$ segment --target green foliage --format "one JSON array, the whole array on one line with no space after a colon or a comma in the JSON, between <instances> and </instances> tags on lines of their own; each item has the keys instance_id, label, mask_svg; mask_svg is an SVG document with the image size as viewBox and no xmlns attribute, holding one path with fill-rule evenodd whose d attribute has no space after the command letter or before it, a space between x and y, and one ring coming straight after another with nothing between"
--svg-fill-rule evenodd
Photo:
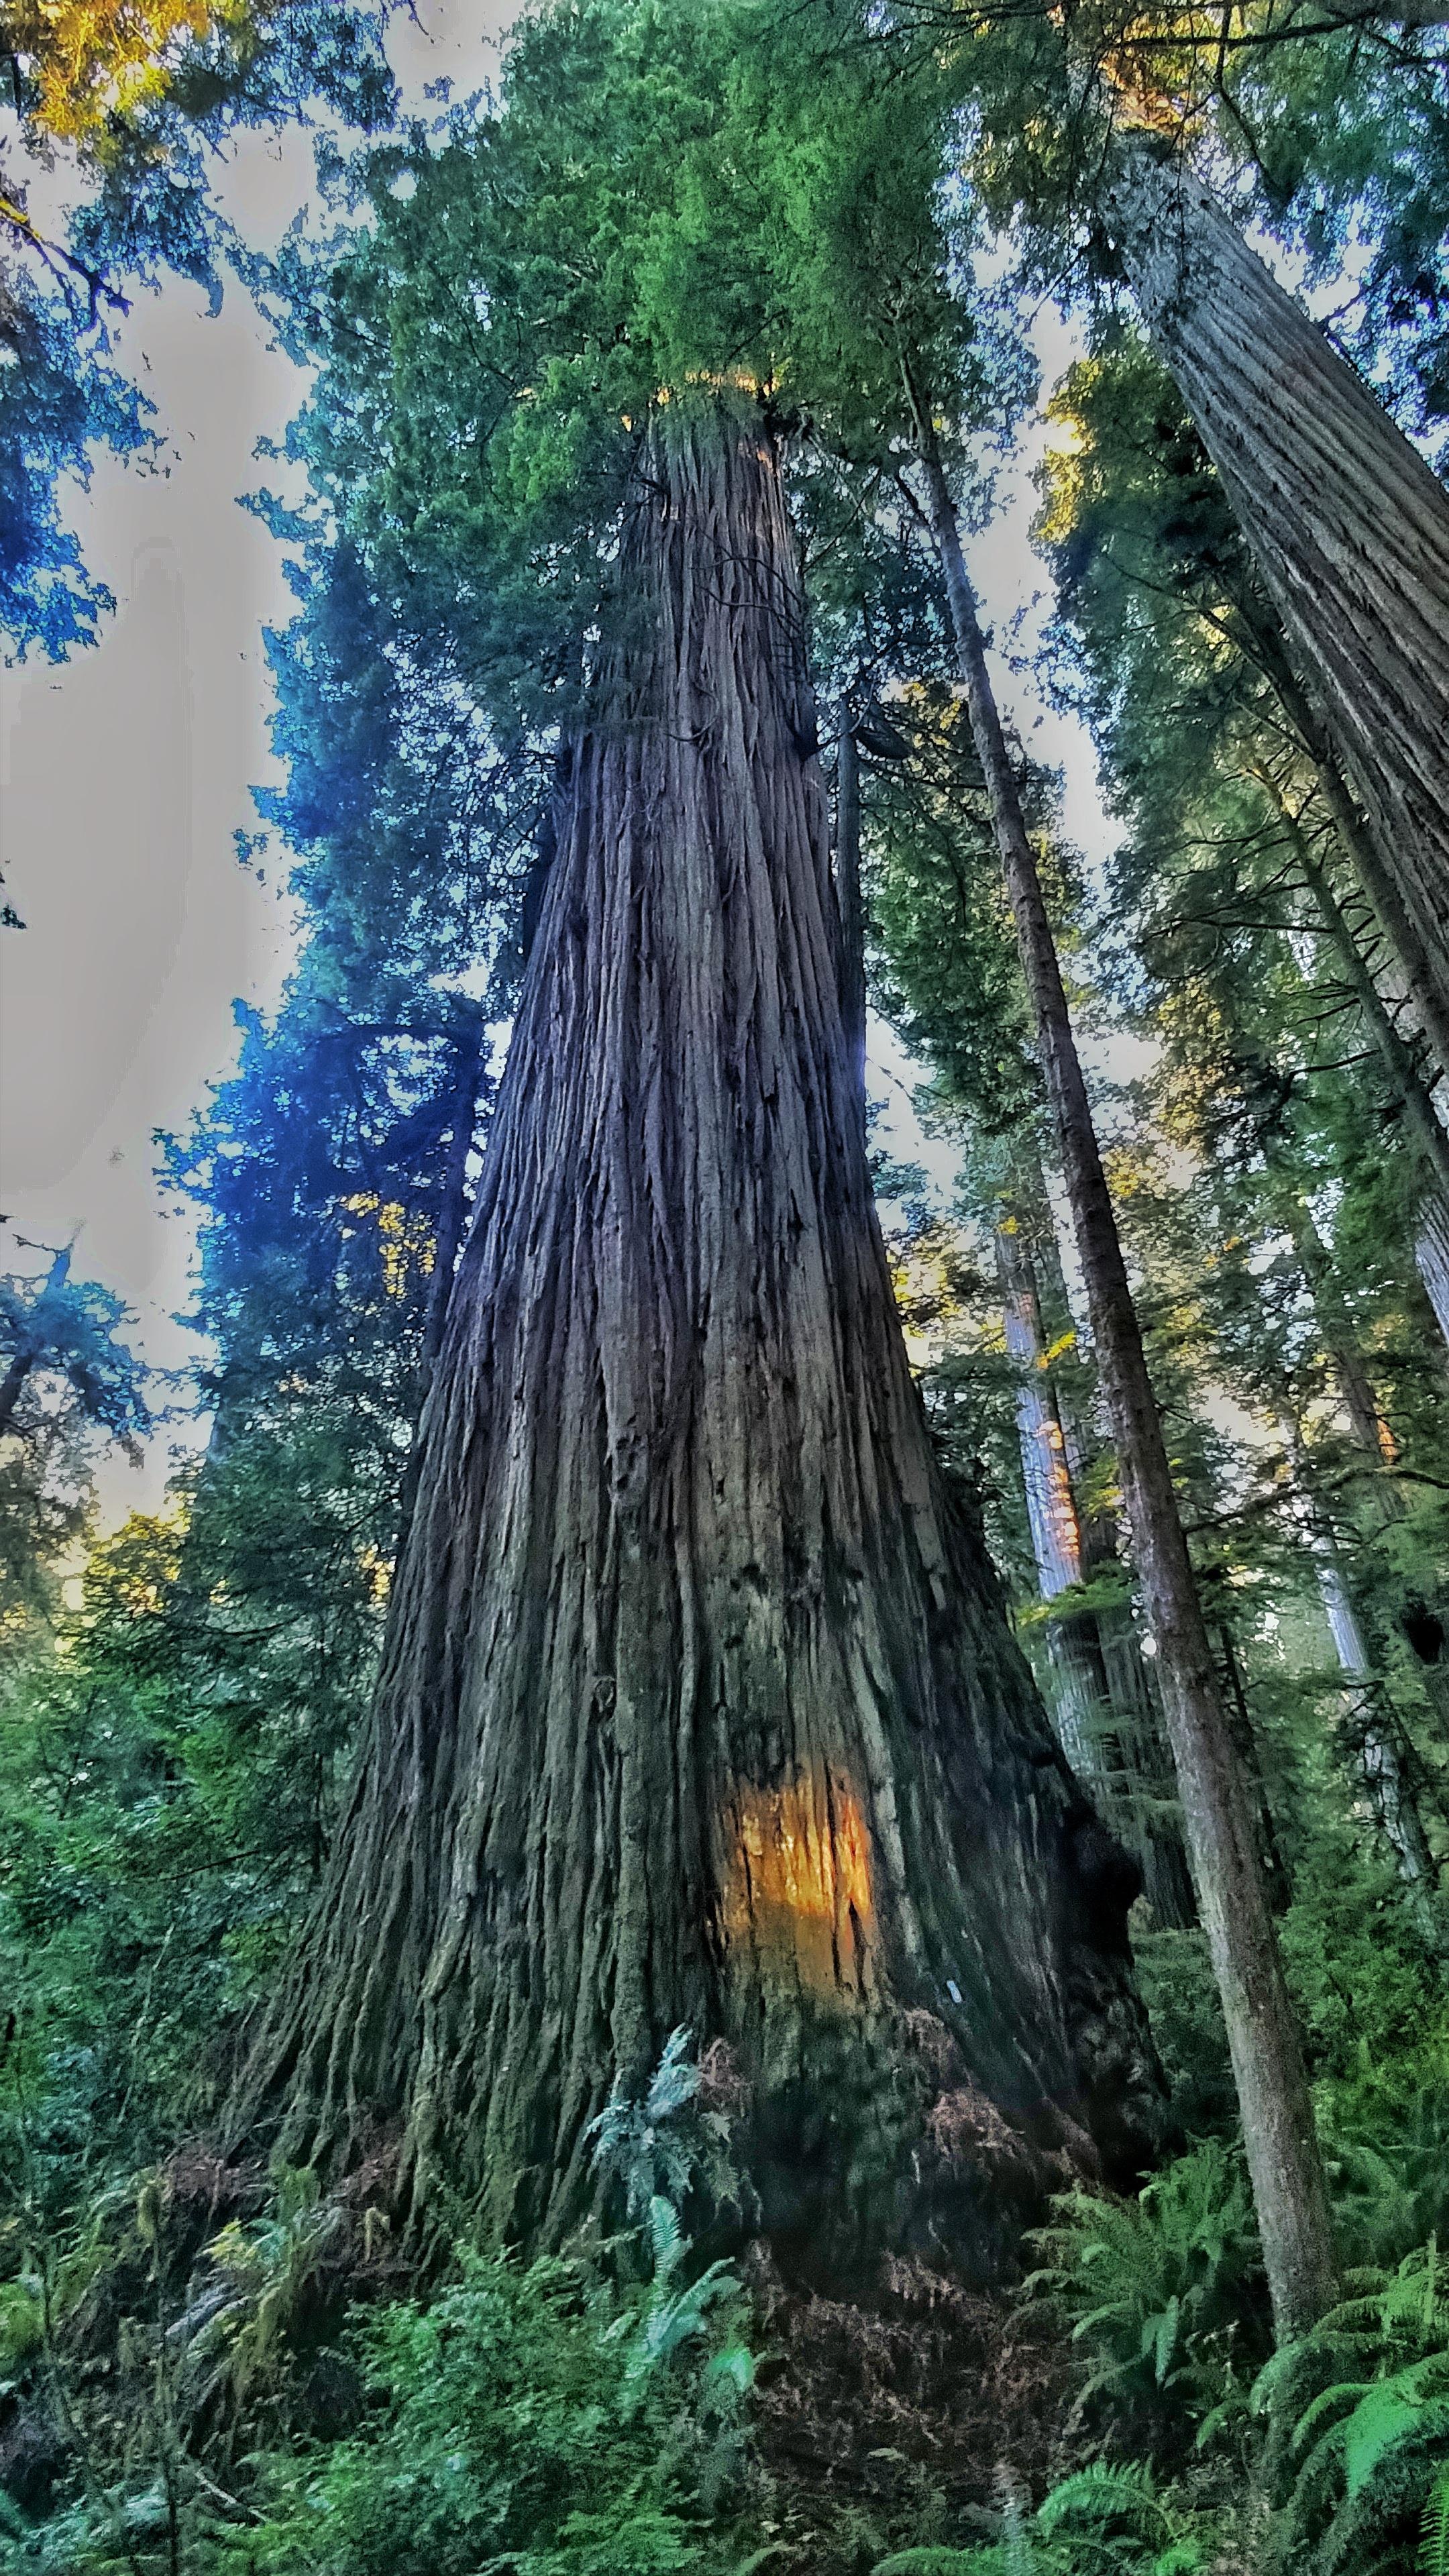
<instances>
[{"instance_id":1,"label":"green foliage","mask_svg":"<svg viewBox=\"0 0 1449 2576\"><path fill-rule=\"evenodd\" d=\"M656 2228L656 2214L682 2210L691 2194L702 2194L707 2208L739 2205L742 2184L728 2152L729 2120L723 2112L698 2107L703 2072L692 2052L691 2033L681 2025L672 2032L642 2096L633 2095L619 2078L604 2109L590 2125L593 2172L619 2189L629 2222Z\"/></svg>"},{"instance_id":2,"label":"green foliage","mask_svg":"<svg viewBox=\"0 0 1449 2576\"><path fill-rule=\"evenodd\" d=\"M1442 2541L1441 2491L1449 2422L1449 2278L1435 2238L1387 2273L1361 2275L1354 2295L1329 2312L1308 2335L1280 2349L1258 2378L1251 2397L1256 2412L1274 2417L1288 2491L1281 2509L1281 2548L1285 2565L1311 2566L1326 2576L1388 2562L1394 2545L1406 2553L1413 2535L1421 2532L1425 2553Z\"/></svg>"},{"instance_id":3,"label":"green foliage","mask_svg":"<svg viewBox=\"0 0 1449 2576\"><path fill-rule=\"evenodd\" d=\"M1056 2200L1054 2223L1035 2238L1047 2259L1028 2284L1037 2295L1049 2296L1093 2359L1080 2400L1084 2407L1107 2399L1120 2419L1169 2442L1220 2411L1265 2349L1267 2325L1256 2232L1245 2169L1238 2151L1210 2138L1166 2167L1132 2202L1075 2192Z\"/></svg>"},{"instance_id":4,"label":"green foliage","mask_svg":"<svg viewBox=\"0 0 1449 2576\"><path fill-rule=\"evenodd\" d=\"M1096 2462L1057 2483L1031 2518L1007 2503L1001 2540L979 2548L914 2548L895 2553L877 2566L874 2576L1204 2576L1217 2563L1218 2533L1208 2518L1158 2490L1150 2471L1138 2465L1117 2466Z\"/></svg>"},{"instance_id":5,"label":"green foliage","mask_svg":"<svg viewBox=\"0 0 1449 2576\"><path fill-rule=\"evenodd\" d=\"M329 2576L467 2576L502 2557L526 2576L606 2576L606 2571L660 2571L730 2564L726 2534L711 2531L700 2490L701 2440L697 2415L714 2363L681 2361L685 2337L650 2343L648 2321L564 2261L530 2265L464 2252L460 2280L428 2309L395 2305L362 2330L359 2347L376 2411L366 2431L322 2454L274 2468L264 2525L219 2550L216 2565L237 2576L281 2576L325 2567Z\"/></svg>"},{"instance_id":6,"label":"green foliage","mask_svg":"<svg viewBox=\"0 0 1449 2576\"><path fill-rule=\"evenodd\" d=\"M0 2240L0 2374L31 2394L98 2284L98 2213L122 2177L216 2107L213 2050L267 1984L325 1859L337 1787L366 1704L426 1373L426 1338L487 1088L479 1030L511 1009L545 863L557 745L578 716L649 408L702 377L749 393L789 432L822 694L860 718L875 997L936 1072L932 1114L970 1130L969 1217L988 1231L1033 1146L1037 1081L980 780L960 723L943 616L902 481L912 440L908 357L963 485L977 499L1031 371L1006 303L970 279L983 211L1027 213L1028 251L1053 273L1089 230L1096 101L1073 100L1060 13L873 12L869 43L845 0L585 0L531 11L514 33L502 101L456 102L350 165L328 137L330 213L257 274L291 348L315 370L287 458L311 485L300 510L263 495L300 613L270 644L285 784L260 801L303 908L304 953L275 1021L248 1020L236 1075L168 1155L171 1180L200 1210L211 1449L166 1514L91 1550L76 1606L27 1637L0 1733L0 1980L19 1999L2 2081L4 2175L24 2222ZM1098 914L1054 833L1052 780L1023 765L1074 978L1110 989L1154 1065L1112 1171L1226 1682L1261 1783L1346 2250L1380 2268L1258 2384L1287 2472L1282 2547L1300 2564L1449 2565L1442 2263L1448 2221L1442 1964L1410 1924L1336 1731L1284 1412L1427 1785L1445 1778L1443 1678L1399 1617L1449 1580L1445 1397L1412 1264L1421 1178L1383 1068L1340 1062L1361 1021L1313 872L1350 894L1224 495L1172 388L1117 317L1102 317L1054 407L1041 533L1061 585L1057 690L1093 721L1125 836ZM113 2456L69 2455L61 2509L17 2532L17 2565L189 2576L623 2576L762 2556L742 2513L754 2360L737 2278L708 2255L721 2212L749 2216L683 2031L641 2094L616 2091L592 2136L597 2174L634 2233L600 2259L523 2265L470 2250L432 2302L354 2318L334 2436L279 2454L342 2232L312 2174L282 2176L274 2207L210 2233L182 2358L168 2361L154 2231ZM1058 2205L1035 2295L1051 2297L1084 2362L1072 2438L1110 2455L1059 2482L1037 2509L1008 2490L989 2544L948 2547L945 2505L892 2576L1183 2576L1223 2561L1259 2425L1245 2385L1268 2348L1222 2025L1199 1935L1149 1934L1139 1953L1178 2117L1199 2142L1129 2203L1080 2192ZM1372 220L1352 329L1388 389L1428 421L1442 408L1443 139L1412 31L1392 95L1359 36L1273 45L1252 71L1179 42L1175 20L1137 27L1172 95L1225 154L1232 96L1258 121L1257 204L1291 202L1315 257L1362 211ZM387 103L371 16L279 7L242 51L217 41L110 135L80 251L215 280L206 154L315 91L345 120ZM98 340L83 352L64 289L39 319L0 313L0 623L61 653L93 632L102 596L87 584L53 500L95 440L145 433ZM76 1535L88 1438L135 1436L144 1417L105 1303L0 1296L0 1372L45 1322L26 1404L47 1386L72 1429L56 1437L25 1564ZM998 1300L957 1265L921 1321L973 1299L971 1334L946 1356L927 1397L1023 1584L1030 1576ZM1356 1451L1343 1417L1343 1330L1383 1413L1396 1462ZM1050 1324L1054 1385L1079 1364L1064 1290ZM892 1248L940 1265L926 1227ZM1295 1215L1317 1228L1325 1268L1305 1257Z\"/></svg>"},{"instance_id":7,"label":"green foliage","mask_svg":"<svg viewBox=\"0 0 1449 2576\"><path fill-rule=\"evenodd\" d=\"M1221 2006L1204 1936L1195 1930L1160 1929L1138 1934L1133 1944L1139 1982L1168 2085L1173 2118L1187 2136L1230 2132L1236 2118L1236 2098Z\"/></svg>"},{"instance_id":8,"label":"green foliage","mask_svg":"<svg viewBox=\"0 0 1449 2576\"><path fill-rule=\"evenodd\" d=\"M139 276L152 284L169 270L198 280L219 306L223 257L239 249L212 186L216 153L244 129L302 123L314 108L363 130L387 117L394 93L380 43L385 6L341 6L338 0L140 0L8 0L0 16L0 47L10 124L0 159L0 640L18 658L34 647L56 661L95 639L112 595L88 573L66 519L67 487L87 482L95 450L155 453L154 406L117 364L113 317L128 310L127 286ZM71 219L54 235L28 212L32 181L54 164L56 136L78 148L66 155Z\"/></svg>"},{"instance_id":9,"label":"green foliage","mask_svg":"<svg viewBox=\"0 0 1449 2576\"><path fill-rule=\"evenodd\" d=\"M127 1313L120 1299L96 1283L72 1280L69 1249L55 1255L46 1274L0 1276L0 1633L16 1638L47 1598L48 1578L66 1546L84 1527L95 1457L108 1441L135 1459L152 1424L145 1371L121 1336Z\"/></svg>"},{"instance_id":10,"label":"green foliage","mask_svg":"<svg viewBox=\"0 0 1449 2576\"><path fill-rule=\"evenodd\" d=\"M200 2408L219 2397L232 2414L245 2412L258 2387L277 2374L315 2298L326 2256L342 2231L343 2213L336 2203L323 2202L316 2174L309 2169L283 2169L277 2177L275 2203L268 2215L249 2225L233 2219L207 2248L207 2258L229 2294L187 2342L186 2365L200 2383L193 2402Z\"/></svg>"}]
</instances>

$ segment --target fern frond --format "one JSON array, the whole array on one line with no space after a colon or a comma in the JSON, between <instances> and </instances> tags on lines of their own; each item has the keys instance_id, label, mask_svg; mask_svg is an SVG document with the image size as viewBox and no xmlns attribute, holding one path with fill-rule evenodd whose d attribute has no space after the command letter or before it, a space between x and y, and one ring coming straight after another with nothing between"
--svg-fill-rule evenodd
<instances>
[{"instance_id":1,"label":"fern frond","mask_svg":"<svg viewBox=\"0 0 1449 2576\"><path fill-rule=\"evenodd\" d=\"M975 2576L996 2552L988 2554L977 2548L959 2549L941 2546L926 2546L900 2551L877 2563L871 2576Z\"/></svg>"},{"instance_id":2,"label":"fern frond","mask_svg":"<svg viewBox=\"0 0 1449 2576\"><path fill-rule=\"evenodd\" d=\"M1039 2527L1048 2537L1070 2522L1126 2521L1146 2537L1156 2534L1172 2537L1170 2516L1156 2492L1150 2470L1136 2463L1117 2468L1097 2461L1061 2482L1043 2501L1037 2517Z\"/></svg>"},{"instance_id":3,"label":"fern frond","mask_svg":"<svg viewBox=\"0 0 1449 2576\"><path fill-rule=\"evenodd\" d=\"M1449 2576L1449 2465L1441 2470L1425 2506L1422 2523L1418 2564L1420 2576Z\"/></svg>"}]
</instances>

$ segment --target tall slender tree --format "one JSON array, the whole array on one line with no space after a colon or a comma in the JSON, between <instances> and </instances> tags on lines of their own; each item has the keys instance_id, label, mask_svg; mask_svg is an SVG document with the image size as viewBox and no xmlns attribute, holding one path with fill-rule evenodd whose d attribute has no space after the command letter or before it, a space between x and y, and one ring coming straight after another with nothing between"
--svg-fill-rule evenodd
<instances>
[{"instance_id":1,"label":"tall slender tree","mask_svg":"<svg viewBox=\"0 0 1449 2576\"><path fill-rule=\"evenodd\" d=\"M1329 2210L1302 2055L1254 1839L1247 1789L1218 1692L1211 1652L1071 1024L1041 883L998 713L932 414L915 388L932 533L940 554L967 698L1017 930L1088 1300L1096 1351L1119 1459L1136 1562L1158 1650L1164 1702L1201 1912L1223 2003L1276 2325L1281 2336L1302 2331L1330 2302L1337 2277Z\"/></svg>"}]
</instances>

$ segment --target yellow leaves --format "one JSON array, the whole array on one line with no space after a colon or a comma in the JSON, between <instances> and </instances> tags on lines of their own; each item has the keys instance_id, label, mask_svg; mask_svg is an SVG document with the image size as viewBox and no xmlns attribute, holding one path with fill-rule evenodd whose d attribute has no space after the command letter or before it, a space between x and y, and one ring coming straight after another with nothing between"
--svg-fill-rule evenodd
<instances>
[{"instance_id":1,"label":"yellow leaves","mask_svg":"<svg viewBox=\"0 0 1449 2576\"><path fill-rule=\"evenodd\" d=\"M190 1514L183 1499L159 1514L131 1514L118 1531L96 1544L81 1575L80 1615L87 1620L102 1618L141 1620L160 1613L180 1573L181 1553Z\"/></svg>"},{"instance_id":2,"label":"yellow leaves","mask_svg":"<svg viewBox=\"0 0 1449 2576\"><path fill-rule=\"evenodd\" d=\"M1102 372L1096 361L1083 360L1074 367L1046 405L1042 459L1035 476L1042 503L1033 524L1033 537L1046 546L1060 545L1071 535L1082 515L1088 493L1094 443L1086 415L1096 377Z\"/></svg>"},{"instance_id":3,"label":"yellow leaves","mask_svg":"<svg viewBox=\"0 0 1449 2576\"><path fill-rule=\"evenodd\" d=\"M422 1216L407 1209L402 1203L385 1201L375 1193L356 1193L341 1202L346 1214L375 1223L378 1236L384 1293L393 1299L406 1296L413 1271L425 1277L432 1273L435 1251L432 1233Z\"/></svg>"},{"instance_id":4,"label":"yellow leaves","mask_svg":"<svg viewBox=\"0 0 1449 2576\"><path fill-rule=\"evenodd\" d=\"M241 0L0 0L0 50L17 59L37 90L33 122L54 139L82 144L95 142L110 115L126 113L164 93L181 52L219 22L242 26L250 13Z\"/></svg>"},{"instance_id":5,"label":"yellow leaves","mask_svg":"<svg viewBox=\"0 0 1449 2576\"><path fill-rule=\"evenodd\" d=\"M390 1590L392 1570L390 1562L370 1543L359 1550L357 1561L373 1603L380 1606L386 1601Z\"/></svg>"}]
</instances>

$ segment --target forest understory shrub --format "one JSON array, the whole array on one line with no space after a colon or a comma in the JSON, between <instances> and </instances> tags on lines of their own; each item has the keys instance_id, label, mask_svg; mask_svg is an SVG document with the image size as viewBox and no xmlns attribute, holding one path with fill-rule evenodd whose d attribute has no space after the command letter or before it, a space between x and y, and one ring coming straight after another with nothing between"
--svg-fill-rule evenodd
<instances>
[{"instance_id":1,"label":"forest understory shrub","mask_svg":"<svg viewBox=\"0 0 1449 2576\"><path fill-rule=\"evenodd\" d=\"M1445 2195L1444 2023L1424 2022L1415 2050L1385 2053L1422 1981L1422 1954L1390 1914L1386 1953L1357 2024L1330 2023L1317 2083L1341 2234L1360 2265L1343 2305L1271 2363L1266 2298L1240 2152L1223 2113L1130 2199L1078 2189L1057 2201L1019 2293L984 2299L911 2262L891 2262L862 2306L789 2290L758 2240L732 2265L690 2247L677 2210L741 2204L724 2119L700 2106L699 2071L678 2033L639 2101L619 2092L596 2128L595 2159L632 2224L588 2257L525 2265L461 2244L440 2288L415 2290L388 2232L386 2151L338 2197L305 2172L238 2175L196 2148L102 2207L80 2234L7 2239L0 2447L8 2481L0 2567L90 2576L473 2576L502 2565L536 2576L789 2567L853 2576L1256 2576L1330 2567L1345 2576L1411 2576L1442 2545L1449 2432L1449 2273L1437 2239ZM1213 2010L1188 1935L1151 1935L1178 2108L1213 2102ZM1307 1896L1295 1954L1318 1958Z\"/></svg>"}]
</instances>

